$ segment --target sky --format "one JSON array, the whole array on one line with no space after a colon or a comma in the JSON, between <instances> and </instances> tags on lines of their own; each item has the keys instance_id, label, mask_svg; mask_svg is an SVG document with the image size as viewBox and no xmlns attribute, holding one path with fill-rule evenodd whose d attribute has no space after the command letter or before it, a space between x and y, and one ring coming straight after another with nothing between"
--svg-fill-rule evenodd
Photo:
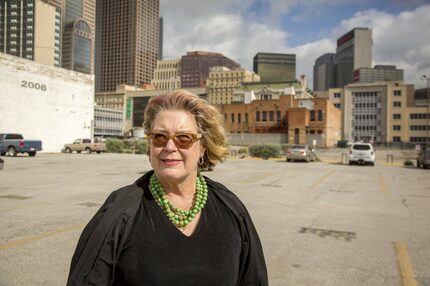
<instances>
[{"instance_id":1,"label":"sky","mask_svg":"<svg viewBox=\"0 0 430 286\"><path fill-rule=\"evenodd\" d=\"M314 61L323 54L336 51L336 40L345 33L356 27L371 28L373 37L373 65L382 64L395 65L404 71L406 84L415 84L415 88L424 88L428 82L420 79L422 75L430 76L430 0L222 0L160 0L160 14L164 20L163 59L178 59L188 51L199 51L219 52L239 63L244 68L252 70L252 58L259 52L289 53L296 54L296 78L303 74L307 76L308 86L312 88Z\"/></svg>"}]
</instances>

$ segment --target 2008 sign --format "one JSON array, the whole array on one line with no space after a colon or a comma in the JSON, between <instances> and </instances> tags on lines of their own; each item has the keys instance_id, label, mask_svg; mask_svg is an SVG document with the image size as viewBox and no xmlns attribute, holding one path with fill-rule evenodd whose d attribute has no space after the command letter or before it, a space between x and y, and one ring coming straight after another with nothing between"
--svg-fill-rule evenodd
<instances>
[{"instance_id":1,"label":"2008 sign","mask_svg":"<svg viewBox=\"0 0 430 286\"><path fill-rule=\"evenodd\" d=\"M46 91L47 88L45 84L35 83L30 81L22 80L21 83L21 87L29 88L31 89L35 89L43 91Z\"/></svg>"}]
</instances>

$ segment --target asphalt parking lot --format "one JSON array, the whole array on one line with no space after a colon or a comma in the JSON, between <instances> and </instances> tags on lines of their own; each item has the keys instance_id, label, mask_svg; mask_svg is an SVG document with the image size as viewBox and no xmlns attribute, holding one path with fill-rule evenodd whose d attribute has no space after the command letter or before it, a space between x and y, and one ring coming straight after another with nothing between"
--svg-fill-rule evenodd
<instances>
[{"instance_id":1,"label":"asphalt parking lot","mask_svg":"<svg viewBox=\"0 0 430 286\"><path fill-rule=\"evenodd\" d=\"M376 167L341 165L342 150L322 150L318 153L323 162L307 163L288 163L283 159L262 160L233 158L216 167L213 172L203 172L208 176L223 183L238 195L248 208L259 232L263 244L271 285L391 285L430 285L430 170L402 167L403 161L414 157L412 152L377 150ZM111 191L133 182L151 168L146 155L124 154L41 154L34 156L2 157L6 163L0 175L0 286L29 285L65 285L70 260L80 232ZM386 164L387 155L394 155L393 164Z\"/></svg>"}]
</instances>

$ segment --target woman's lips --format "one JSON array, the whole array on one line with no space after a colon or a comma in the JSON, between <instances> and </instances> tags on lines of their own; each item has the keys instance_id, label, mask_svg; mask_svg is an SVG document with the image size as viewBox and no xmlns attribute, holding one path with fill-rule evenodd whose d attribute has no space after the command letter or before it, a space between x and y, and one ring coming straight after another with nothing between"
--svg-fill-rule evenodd
<instances>
[{"instance_id":1,"label":"woman's lips","mask_svg":"<svg viewBox=\"0 0 430 286\"><path fill-rule=\"evenodd\" d=\"M182 160L168 159L162 159L162 161L165 165L169 166L173 166L178 165L181 161Z\"/></svg>"}]
</instances>

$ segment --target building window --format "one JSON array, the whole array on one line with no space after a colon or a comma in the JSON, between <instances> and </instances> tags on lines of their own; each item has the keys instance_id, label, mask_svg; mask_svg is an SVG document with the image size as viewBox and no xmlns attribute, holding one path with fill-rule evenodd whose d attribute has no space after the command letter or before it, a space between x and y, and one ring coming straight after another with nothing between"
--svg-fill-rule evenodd
<instances>
[{"instance_id":1,"label":"building window","mask_svg":"<svg viewBox=\"0 0 430 286\"><path fill-rule=\"evenodd\" d=\"M334 106L339 109L341 108L341 105L339 103L335 103Z\"/></svg>"},{"instance_id":2,"label":"building window","mask_svg":"<svg viewBox=\"0 0 430 286\"><path fill-rule=\"evenodd\" d=\"M231 116L231 123L235 123L234 122L235 117L234 119L234 113L232 113Z\"/></svg>"},{"instance_id":3,"label":"building window","mask_svg":"<svg viewBox=\"0 0 430 286\"><path fill-rule=\"evenodd\" d=\"M400 131L401 130L401 126L399 125L393 125L393 130L396 131Z\"/></svg>"},{"instance_id":4,"label":"building window","mask_svg":"<svg viewBox=\"0 0 430 286\"><path fill-rule=\"evenodd\" d=\"M269 121L272 122L274 121L274 111L269 111Z\"/></svg>"},{"instance_id":5,"label":"building window","mask_svg":"<svg viewBox=\"0 0 430 286\"><path fill-rule=\"evenodd\" d=\"M260 111L256 111L256 120L257 122L260 121Z\"/></svg>"},{"instance_id":6,"label":"building window","mask_svg":"<svg viewBox=\"0 0 430 286\"><path fill-rule=\"evenodd\" d=\"M265 122L267 121L267 113L268 112L264 111L262 113L262 121Z\"/></svg>"},{"instance_id":7,"label":"building window","mask_svg":"<svg viewBox=\"0 0 430 286\"><path fill-rule=\"evenodd\" d=\"M396 120L400 120L401 118L401 114L393 114L393 119Z\"/></svg>"},{"instance_id":8,"label":"building window","mask_svg":"<svg viewBox=\"0 0 430 286\"><path fill-rule=\"evenodd\" d=\"M395 95L393 96L401 96L401 90L394 90L393 94Z\"/></svg>"},{"instance_id":9,"label":"building window","mask_svg":"<svg viewBox=\"0 0 430 286\"><path fill-rule=\"evenodd\" d=\"M310 121L315 121L315 110L311 110L310 113Z\"/></svg>"},{"instance_id":10,"label":"building window","mask_svg":"<svg viewBox=\"0 0 430 286\"><path fill-rule=\"evenodd\" d=\"M410 130L415 131L417 131L430 130L430 126L422 125L411 125L410 128Z\"/></svg>"},{"instance_id":11,"label":"building window","mask_svg":"<svg viewBox=\"0 0 430 286\"><path fill-rule=\"evenodd\" d=\"M277 120L275 121L280 122L281 120L281 113L282 112L278 111L276 113Z\"/></svg>"},{"instance_id":12,"label":"building window","mask_svg":"<svg viewBox=\"0 0 430 286\"><path fill-rule=\"evenodd\" d=\"M334 93L334 97L336 98L340 98L341 96L341 94L339 93Z\"/></svg>"},{"instance_id":13,"label":"building window","mask_svg":"<svg viewBox=\"0 0 430 286\"><path fill-rule=\"evenodd\" d=\"M401 107L401 102L398 101L394 101L393 104L394 107Z\"/></svg>"},{"instance_id":14,"label":"building window","mask_svg":"<svg viewBox=\"0 0 430 286\"><path fill-rule=\"evenodd\" d=\"M400 142L401 140L402 139L398 136L394 136L393 138L393 142Z\"/></svg>"},{"instance_id":15,"label":"building window","mask_svg":"<svg viewBox=\"0 0 430 286\"><path fill-rule=\"evenodd\" d=\"M241 123L241 113L238 113L238 123Z\"/></svg>"},{"instance_id":16,"label":"building window","mask_svg":"<svg viewBox=\"0 0 430 286\"><path fill-rule=\"evenodd\" d=\"M323 110L318 110L318 121L323 121L324 120L323 117Z\"/></svg>"},{"instance_id":17,"label":"building window","mask_svg":"<svg viewBox=\"0 0 430 286\"><path fill-rule=\"evenodd\" d=\"M410 119L426 119L429 115L430 117L430 114L427 115L426 113L412 113L414 114L410 114Z\"/></svg>"},{"instance_id":18,"label":"building window","mask_svg":"<svg viewBox=\"0 0 430 286\"><path fill-rule=\"evenodd\" d=\"M426 137L410 137L410 142L426 142Z\"/></svg>"},{"instance_id":19,"label":"building window","mask_svg":"<svg viewBox=\"0 0 430 286\"><path fill-rule=\"evenodd\" d=\"M245 113L245 123L248 123L248 113Z\"/></svg>"}]
</instances>

